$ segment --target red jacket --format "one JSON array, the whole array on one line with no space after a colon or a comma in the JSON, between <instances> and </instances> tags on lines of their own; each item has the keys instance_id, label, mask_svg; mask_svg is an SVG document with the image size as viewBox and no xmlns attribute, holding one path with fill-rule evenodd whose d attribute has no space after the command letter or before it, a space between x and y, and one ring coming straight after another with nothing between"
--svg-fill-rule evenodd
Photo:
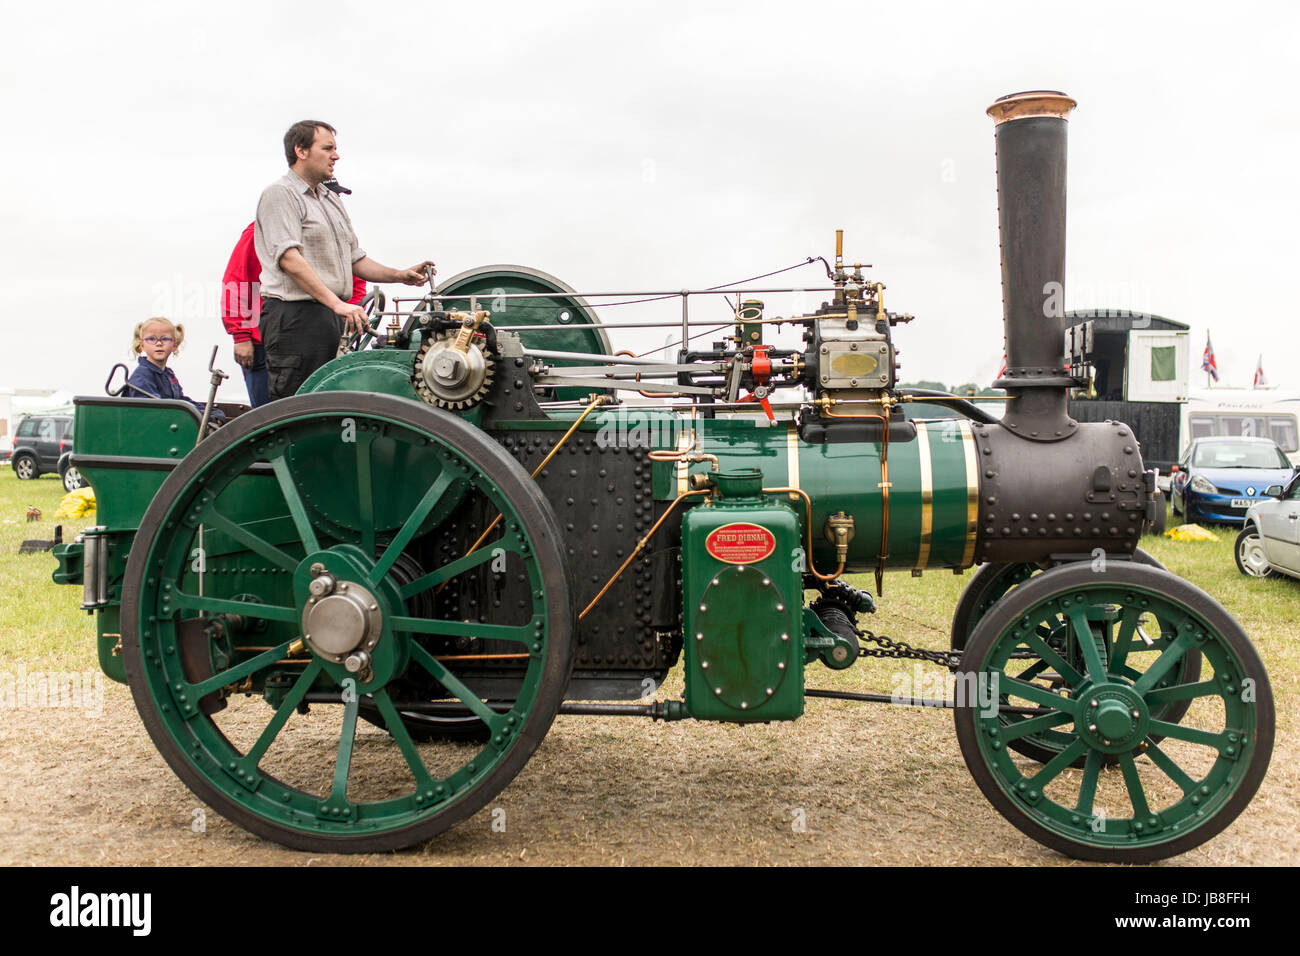
<instances>
[{"instance_id":1,"label":"red jacket","mask_svg":"<svg viewBox=\"0 0 1300 956\"><path fill-rule=\"evenodd\" d=\"M250 223L241 235L233 250L222 280L222 318L226 329L235 342L251 341L260 344L261 340L258 324L261 302L259 292L261 265L257 257L254 242L254 224ZM366 293L366 281L354 274L352 304L360 304Z\"/></svg>"}]
</instances>

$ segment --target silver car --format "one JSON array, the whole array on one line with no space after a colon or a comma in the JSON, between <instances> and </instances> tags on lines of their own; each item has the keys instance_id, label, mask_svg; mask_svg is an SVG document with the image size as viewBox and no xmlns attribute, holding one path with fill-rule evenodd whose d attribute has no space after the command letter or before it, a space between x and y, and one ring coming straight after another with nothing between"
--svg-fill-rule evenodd
<instances>
[{"instance_id":1,"label":"silver car","mask_svg":"<svg viewBox=\"0 0 1300 956\"><path fill-rule=\"evenodd\" d=\"M1245 516L1243 528L1236 539L1235 554L1238 569L1244 574L1257 577L1268 577L1280 573L1300 578L1300 475L1295 475L1286 486L1272 485L1264 492L1270 497L1251 506Z\"/></svg>"}]
</instances>

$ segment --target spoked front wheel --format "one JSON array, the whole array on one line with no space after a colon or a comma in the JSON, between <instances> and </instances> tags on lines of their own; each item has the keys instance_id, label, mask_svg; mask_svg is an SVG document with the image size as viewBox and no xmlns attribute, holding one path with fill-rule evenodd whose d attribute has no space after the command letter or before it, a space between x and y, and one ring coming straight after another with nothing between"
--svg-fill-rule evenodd
<instances>
[{"instance_id":1,"label":"spoked front wheel","mask_svg":"<svg viewBox=\"0 0 1300 956\"><path fill-rule=\"evenodd\" d=\"M1043 568L1033 563L1009 564L984 564L973 575L955 610L952 627L952 646L954 650L964 650L977 624L995 606L1017 587L1042 573ZM1176 636L1168 622L1162 622L1154 612L1147 611L1130 620L1129 638L1135 637L1121 666L1124 673L1132 679L1151 661L1156 659ZM1010 736L1008 747L1045 764L1073 743L1074 735L1055 727L1028 734ZM1058 620L1054 626L1040 625L1037 632L1043 643L1077 670L1083 667L1083 652L1072 629ZM1051 687L1060 688L1066 683L1050 661L1027 646L1016 652L1016 658L1022 662L1022 676L1035 678ZM1179 658L1177 664L1161 681L1161 687L1198 681L1201 669L1201 654L1193 649ZM1161 720L1177 723L1189 705L1187 700L1171 700L1157 714ZM1147 552L1137 549L1131 559L1133 563L1163 570L1163 565ZM999 719L1008 727L1031 718L1011 712L1004 712ZM1073 766L1083 767L1083 758L1077 758ZM1089 561L1088 568L1096 572L1105 565L1096 568ZM1115 764L1115 758L1107 756L1106 764ZM1123 559L1111 558L1108 563L1115 564Z\"/></svg>"},{"instance_id":2,"label":"spoked front wheel","mask_svg":"<svg viewBox=\"0 0 1300 956\"><path fill-rule=\"evenodd\" d=\"M249 412L201 444L165 481L143 519L128 560L122 612L124 661L135 704L155 744L179 777L212 808L251 831L296 849L331 852L377 852L422 842L475 813L507 785L533 753L556 715L572 666L572 610L560 535L552 510L522 467L486 435L449 413L401 399L352 391L295 396ZM403 719L435 702L478 724L471 741L425 738ZM506 704L490 704L481 684L485 668L508 664L518 695ZM498 514L503 517L490 538L468 555L460 541ZM378 717L388 732L359 725L358 717Z\"/></svg>"},{"instance_id":3,"label":"spoked front wheel","mask_svg":"<svg viewBox=\"0 0 1300 956\"><path fill-rule=\"evenodd\" d=\"M1020 586L990 610L975 629L964 657L958 687L972 688L956 711L956 730L965 761L980 788L1005 818L1037 841L1080 859L1143 863L1184 852L1218 834L1244 809L1264 777L1273 747L1274 715L1270 686L1260 658L1237 622L1208 594L1168 572L1132 564L1112 563L1103 575L1084 564L1053 569ZM1129 653L1146 644L1135 636L1136 620L1143 614L1155 615L1172 638L1156 658L1130 674ZM1068 727L1070 743L1043 765L1017 758L1011 744L1028 735ZM1209 678L1162 686L1163 679L1192 651L1199 651L1211 671ZM1070 628L1081 651L1081 667L1075 667L1042 639L1042 632ZM980 704L1000 700L1035 711L1008 727L999 707ZM1046 682L1034 668L1038 660L1047 661L1064 683ZM1177 700L1189 705L1175 720L1163 719L1163 710Z\"/></svg>"}]
</instances>

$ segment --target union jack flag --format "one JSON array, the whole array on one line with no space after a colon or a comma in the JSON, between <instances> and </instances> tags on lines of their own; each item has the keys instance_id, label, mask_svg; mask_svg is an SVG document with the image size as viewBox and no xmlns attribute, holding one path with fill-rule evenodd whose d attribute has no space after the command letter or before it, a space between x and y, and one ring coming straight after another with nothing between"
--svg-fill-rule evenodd
<instances>
[{"instance_id":1,"label":"union jack flag","mask_svg":"<svg viewBox=\"0 0 1300 956\"><path fill-rule=\"evenodd\" d=\"M1219 379L1217 365L1209 334L1207 329L1207 341L1202 360L1202 370L1208 373L1216 383Z\"/></svg>"}]
</instances>

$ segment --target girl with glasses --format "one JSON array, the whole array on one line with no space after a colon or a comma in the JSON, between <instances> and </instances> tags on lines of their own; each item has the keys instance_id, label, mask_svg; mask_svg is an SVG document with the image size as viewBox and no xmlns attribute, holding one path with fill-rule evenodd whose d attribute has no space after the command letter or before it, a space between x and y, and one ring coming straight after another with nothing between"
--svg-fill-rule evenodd
<instances>
[{"instance_id":1,"label":"girl with glasses","mask_svg":"<svg viewBox=\"0 0 1300 956\"><path fill-rule=\"evenodd\" d=\"M144 398L179 399L191 402L201 411L204 404L185 395L174 372L167 366L171 355L177 352L184 338L184 328L163 317L153 317L137 324L134 330L132 352L139 357L137 366L128 379L129 386L126 393L129 397ZM212 414L213 422L224 422L225 416L221 410L214 408Z\"/></svg>"}]
</instances>

